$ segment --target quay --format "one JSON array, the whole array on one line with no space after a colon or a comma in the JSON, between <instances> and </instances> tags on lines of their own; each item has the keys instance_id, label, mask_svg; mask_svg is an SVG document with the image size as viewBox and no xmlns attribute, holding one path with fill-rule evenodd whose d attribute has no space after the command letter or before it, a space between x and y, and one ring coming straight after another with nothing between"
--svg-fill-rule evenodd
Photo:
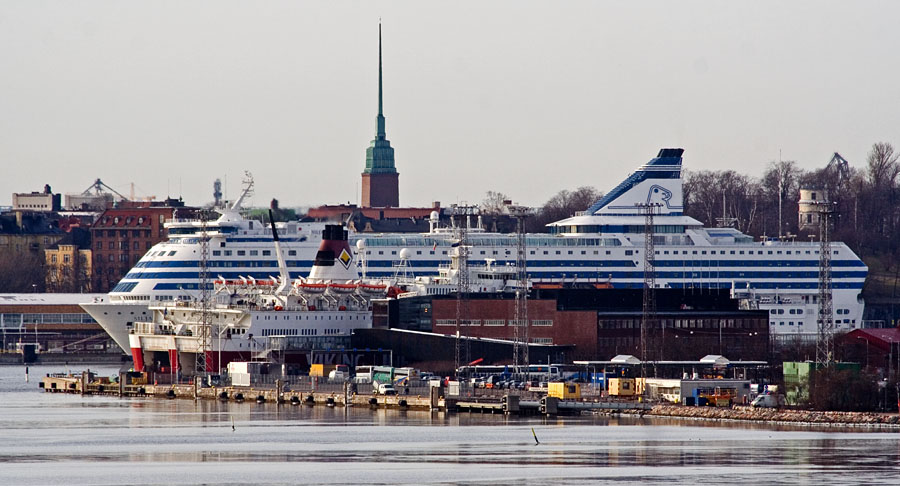
<instances>
[{"instance_id":1,"label":"quay","mask_svg":"<svg viewBox=\"0 0 900 486\"><path fill-rule=\"evenodd\" d=\"M129 383L126 373L121 373L117 382L105 378L95 379L88 370L79 374L50 374L44 377L39 386L49 393L62 393L86 395L101 395L125 397L147 397L173 399L200 399L238 402L253 401L260 403L270 403L313 406L318 405L384 408L465 413L496 413L510 415L536 415L579 414L583 412L617 412L644 413L652 408L651 404L634 401L588 401L566 400L545 396L535 400L523 400L521 396L509 394L500 396L478 397L443 397L443 387L431 387L426 394L379 395L352 392L349 386L328 391L291 389L279 380L272 386L233 386L209 387L201 386L199 381L187 384L167 384Z\"/></svg>"}]
</instances>

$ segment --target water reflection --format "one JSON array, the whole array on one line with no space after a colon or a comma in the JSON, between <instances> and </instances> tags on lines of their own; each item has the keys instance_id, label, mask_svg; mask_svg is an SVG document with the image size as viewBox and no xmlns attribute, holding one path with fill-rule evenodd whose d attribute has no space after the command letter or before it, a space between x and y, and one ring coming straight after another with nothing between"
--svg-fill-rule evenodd
<instances>
[{"instance_id":1,"label":"water reflection","mask_svg":"<svg viewBox=\"0 0 900 486\"><path fill-rule=\"evenodd\" d=\"M17 440L0 442L0 484L44 484L52 474L64 475L66 483L116 484L124 482L146 484L204 484L223 477L234 483L279 484L544 484L641 482L645 484L752 482L756 484L899 483L900 440L896 431L860 429L815 428L793 425L768 426L756 423L683 421L676 419L596 416L529 418L358 408L353 409L232 402L52 395L39 392L34 381L27 387L16 383L22 374L0 367L0 428ZM91 474L89 464L103 463L103 475ZM530 428L534 427L542 444L535 445Z\"/></svg>"}]
</instances>

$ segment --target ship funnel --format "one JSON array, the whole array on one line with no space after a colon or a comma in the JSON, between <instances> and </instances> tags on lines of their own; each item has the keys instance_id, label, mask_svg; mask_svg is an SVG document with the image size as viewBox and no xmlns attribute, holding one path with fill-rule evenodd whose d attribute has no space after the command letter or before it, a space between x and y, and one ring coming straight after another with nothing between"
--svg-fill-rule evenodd
<instances>
[{"instance_id":1,"label":"ship funnel","mask_svg":"<svg viewBox=\"0 0 900 486\"><path fill-rule=\"evenodd\" d=\"M322 234L322 240L309 276L309 281L326 281L339 282L354 281L360 278L354 261L354 257L348 242L348 231L341 225L326 225Z\"/></svg>"}]
</instances>

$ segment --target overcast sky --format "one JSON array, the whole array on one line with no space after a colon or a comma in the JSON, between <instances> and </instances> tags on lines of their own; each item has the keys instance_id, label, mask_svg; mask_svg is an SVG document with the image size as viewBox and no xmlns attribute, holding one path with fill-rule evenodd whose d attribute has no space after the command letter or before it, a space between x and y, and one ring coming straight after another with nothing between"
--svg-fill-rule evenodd
<instances>
[{"instance_id":1,"label":"overcast sky","mask_svg":"<svg viewBox=\"0 0 900 486\"><path fill-rule=\"evenodd\" d=\"M402 205L481 201L487 190L501 191L522 204L540 205L559 190L592 184L605 192L663 147L684 147L687 169L733 169L755 176L780 155L808 169L824 166L836 150L859 168L873 142L900 142L900 2L528 2L325 2L269 1L44 2L0 2L0 204L10 204L11 193L39 190L48 182L56 193L81 192L97 177L127 195L133 182L138 196L182 196L191 204L210 202L214 178L227 178L227 196L236 196L243 170L252 170L258 186L252 204L265 205L274 196L285 206L357 201L366 148L374 135L377 104L377 36L379 16L384 28L384 91L388 138L395 147Z\"/></svg>"}]
</instances>

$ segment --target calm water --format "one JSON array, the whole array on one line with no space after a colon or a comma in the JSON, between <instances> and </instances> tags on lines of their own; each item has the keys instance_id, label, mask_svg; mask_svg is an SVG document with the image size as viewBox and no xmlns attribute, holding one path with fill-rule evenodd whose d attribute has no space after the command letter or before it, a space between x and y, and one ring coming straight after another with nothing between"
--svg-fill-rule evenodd
<instances>
[{"instance_id":1,"label":"calm water","mask_svg":"<svg viewBox=\"0 0 900 486\"><path fill-rule=\"evenodd\" d=\"M594 417L511 419L495 416L333 408L247 403L239 404L204 401L86 397L42 393L36 386L43 373L65 371L63 366L31 367L31 383L24 383L24 367L0 366L0 481L0 485L23 484L391 484L655 484L900 484L900 431L838 430L732 424L728 425L651 419L609 419ZM95 367L102 374L115 374L115 368ZM530 428L534 427L541 444L535 445Z\"/></svg>"}]
</instances>

